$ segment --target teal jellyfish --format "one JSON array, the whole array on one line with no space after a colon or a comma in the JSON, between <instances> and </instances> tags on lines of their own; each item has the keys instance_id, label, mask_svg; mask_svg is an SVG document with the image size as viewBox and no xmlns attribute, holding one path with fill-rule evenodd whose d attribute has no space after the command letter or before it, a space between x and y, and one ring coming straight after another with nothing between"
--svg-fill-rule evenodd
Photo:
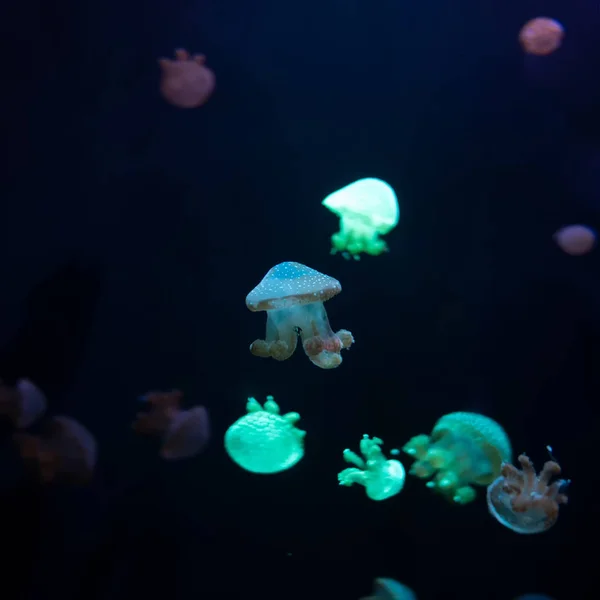
<instances>
[{"instance_id":1,"label":"teal jellyfish","mask_svg":"<svg viewBox=\"0 0 600 600\"><path fill-rule=\"evenodd\" d=\"M322 204L340 218L340 230L332 236L332 254L339 252L347 259L352 257L356 260L360 260L360 254L364 252L370 255L376 256L388 250L387 244L378 236L387 234L396 227L399 221L400 212L397 197L390 185L380 179L372 178L365 178L348 185L332 193L323 200Z\"/></svg>"},{"instance_id":2,"label":"teal jellyfish","mask_svg":"<svg viewBox=\"0 0 600 600\"><path fill-rule=\"evenodd\" d=\"M373 590L371 595L360 600L417 600L417 597L413 590L401 583L391 578L376 578L374 584Z\"/></svg>"},{"instance_id":3,"label":"teal jellyfish","mask_svg":"<svg viewBox=\"0 0 600 600\"><path fill-rule=\"evenodd\" d=\"M262 474L270 474L280 472L290 468L302 459L304 452L304 439L306 432L295 427L300 417L299 413L293 412L281 415L279 407L272 396L268 396L263 408L255 398L249 397L246 408L248 413L232 424L226 432L224 441L226 451L232 460L242 468L250 472Z\"/></svg>"},{"instance_id":4,"label":"teal jellyfish","mask_svg":"<svg viewBox=\"0 0 600 600\"><path fill-rule=\"evenodd\" d=\"M405 481L405 470L402 464L396 460L387 460L381 449L382 440L378 438L370 438L366 433L360 443L360 451L365 460L349 449L344 450L343 455L345 461L356 466L341 471L338 475L339 485L350 486L356 483L364 486L368 497L373 500L384 500L398 494L403 488Z\"/></svg>"}]
</instances>

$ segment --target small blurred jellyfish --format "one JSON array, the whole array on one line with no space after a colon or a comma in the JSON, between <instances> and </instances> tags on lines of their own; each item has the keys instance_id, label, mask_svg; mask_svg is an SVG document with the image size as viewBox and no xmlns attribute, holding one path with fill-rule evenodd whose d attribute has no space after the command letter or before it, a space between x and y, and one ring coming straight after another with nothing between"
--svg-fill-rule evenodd
<instances>
[{"instance_id":1,"label":"small blurred jellyfish","mask_svg":"<svg viewBox=\"0 0 600 600\"><path fill-rule=\"evenodd\" d=\"M204 104L213 93L215 86L215 77L213 72L205 66L206 56L199 54L190 57L189 53L183 49L177 49L175 53L175 60L164 58L157 60L161 70L160 92L167 102L180 108L195 108Z\"/></svg>"},{"instance_id":2,"label":"small blurred jellyfish","mask_svg":"<svg viewBox=\"0 0 600 600\"><path fill-rule=\"evenodd\" d=\"M387 578L377 578L374 582L373 590L370 596L362 598L361 600L417 600L417 597L413 590L401 583L393 579Z\"/></svg>"},{"instance_id":3,"label":"small blurred jellyfish","mask_svg":"<svg viewBox=\"0 0 600 600\"><path fill-rule=\"evenodd\" d=\"M244 470L259 474L273 474L289 469L298 463L304 457L304 440L306 432L296 427L296 423L300 420L300 416L296 411L280 415L280 409L273 396L267 396L263 407L255 398L249 397L246 407L247 413L230 426L226 432L224 440L226 452L234 462Z\"/></svg>"},{"instance_id":4,"label":"small blurred jellyfish","mask_svg":"<svg viewBox=\"0 0 600 600\"><path fill-rule=\"evenodd\" d=\"M360 443L360 451L363 458L349 449L344 450L343 457L345 461L356 466L345 469L338 474L339 485L348 486L359 484L365 487L367 496L371 499L378 501L390 498L401 492L405 482L405 470L402 464L397 460L386 458L381 449L383 442L380 438L371 438L365 433Z\"/></svg>"},{"instance_id":5,"label":"small blurred jellyfish","mask_svg":"<svg viewBox=\"0 0 600 600\"><path fill-rule=\"evenodd\" d=\"M149 411L138 413L132 427L138 433L148 435L158 435L162 441L161 448L159 453L162 458L169 460L188 458L198 455L204 448L210 439L210 424L207 410L202 406L197 406L187 410L182 410L179 405L184 394L177 390L169 392L153 392L146 395L141 398L149 407Z\"/></svg>"},{"instance_id":6,"label":"small blurred jellyfish","mask_svg":"<svg viewBox=\"0 0 600 600\"><path fill-rule=\"evenodd\" d=\"M57 416L51 420L43 434L35 435L20 433L14 434L13 439L25 464L39 481L43 483L68 483L81 485L89 483L93 475L97 458L97 444L93 435L79 422L66 416Z\"/></svg>"},{"instance_id":7,"label":"small blurred jellyfish","mask_svg":"<svg viewBox=\"0 0 600 600\"><path fill-rule=\"evenodd\" d=\"M487 503L490 512L498 522L517 533L526 534L533 534L545 531L553 526L559 516L559 505L568 503L568 498L564 492L569 482L561 479L550 484L551 477L560 475L561 469L557 462L549 461L545 463L541 472L537 477L532 461L523 453L518 458L522 471L508 462L503 463L500 476L487 489Z\"/></svg>"},{"instance_id":8,"label":"small blurred jellyfish","mask_svg":"<svg viewBox=\"0 0 600 600\"><path fill-rule=\"evenodd\" d=\"M377 178L366 178L354 182L330 194L322 201L322 205L326 207L340 218L340 230L332 236L332 254L339 252L347 259L351 257L358 261L362 252L375 256L388 251L388 245L378 236L388 234L399 223L400 211L398 202L395 192L389 184Z\"/></svg>"},{"instance_id":9,"label":"small blurred jellyfish","mask_svg":"<svg viewBox=\"0 0 600 600\"><path fill-rule=\"evenodd\" d=\"M515 600L555 600L552 598L544 594L539 594L536 593L532 594L525 594L517 597Z\"/></svg>"},{"instance_id":10,"label":"small blurred jellyfish","mask_svg":"<svg viewBox=\"0 0 600 600\"><path fill-rule=\"evenodd\" d=\"M251 353L256 356L266 358L271 357L281 362L292 356L297 346L297 337L301 338L304 351L314 365L324 369L337 368L342 363L341 350L349 348L354 342L352 334L346 330L341 330L336 333L332 331L323 303L341 292L341 284L335 279L297 262L283 262L270 269L261 281L248 295L246 299L247 308L253 312L263 311L267 313L266 340L257 339L250 346Z\"/></svg>"},{"instance_id":11,"label":"small blurred jellyfish","mask_svg":"<svg viewBox=\"0 0 600 600\"><path fill-rule=\"evenodd\" d=\"M564 252L573 256L579 256L589 253L595 245L596 241L596 233L590 228L583 225L569 225L558 230L553 236L553 238L557 244Z\"/></svg>"},{"instance_id":12,"label":"small blurred jellyfish","mask_svg":"<svg viewBox=\"0 0 600 600\"><path fill-rule=\"evenodd\" d=\"M45 413L47 406L47 401L45 396L37 386L27 379L19 379L14 387L7 385L0 381L0 416L4 416L9 419L13 427L21 429L28 428Z\"/></svg>"},{"instance_id":13,"label":"small blurred jellyfish","mask_svg":"<svg viewBox=\"0 0 600 600\"><path fill-rule=\"evenodd\" d=\"M553 19L545 17L539 17L529 20L521 29L519 35L519 40L522 47L526 53L538 56L543 56L551 54L560 47L564 36L564 28L560 23Z\"/></svg>"}]
</instances>

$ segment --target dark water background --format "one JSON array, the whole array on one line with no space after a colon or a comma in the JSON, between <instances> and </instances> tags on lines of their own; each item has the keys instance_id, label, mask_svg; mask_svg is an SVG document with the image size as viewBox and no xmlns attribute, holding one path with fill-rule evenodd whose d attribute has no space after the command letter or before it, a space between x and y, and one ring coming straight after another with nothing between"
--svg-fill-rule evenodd
<instances>
[{"instance_id":1,"label":"dark water background","mask_svg":"<svg viewBox=\"0 0 600 600\"><path fill-rule=\"evenodd\" d=\"M0 9L3 55L0 272L0 338L5 379L30 369L47 388L52 411L77 417L96 435L100 445L99 477L90 490L15 490L8 446L2 535L7 555L0 574L3 598L119 599L124 598L292 598L355 599L367 593L374 576L391 576L412 586L423 600L444 598L508 600L534 590L564 600L597 597L598 472L594 453L598 436L600 297L598 252L575 260L559 252L550 236L560 225L581 222L600 227L600 7L592 0L483 2L476 0L391 1L139 0L9 2ZM389 449L430 428L442 414L458 410L482 411L505 426L516 452L526 451L540 466L551 444L572 484L570 501L552 532L523 537L504 529L489 516L482 498L467 507L450 506L411 477L401 495L382 504L367 500L362 490L338 488L335 475L343 467L341 451L367 433L382 437ZM297 260L340 279L345 291L326 306L334 328L350 328L358 341L337 371L315 369L301 354L282 365L252 357L246 348L264 330L264 317L247 312L243 298L271 266L283 260ZM243 412L246 396L273 394L284 410L297 410L308 433L305 459L290 471L263 479L236 468L223 452L222 433ZM402 213L387 255L351 263L327 253L338 221L319 204L329 192L364 176L382 177L398 191ZM140 392L181 387L191 403L206 404L213 420L213 443L201 457L178 464L159 463L153 446L133 437L129 427ZM213 98L200 110L180 111L165 104L158 95L156 58L177 47L205 53L219 83ZM524 58L515 38L524 21L542 14L561 20L567 31L562 50L544 59Z\"/></svg>"}]
</instances>

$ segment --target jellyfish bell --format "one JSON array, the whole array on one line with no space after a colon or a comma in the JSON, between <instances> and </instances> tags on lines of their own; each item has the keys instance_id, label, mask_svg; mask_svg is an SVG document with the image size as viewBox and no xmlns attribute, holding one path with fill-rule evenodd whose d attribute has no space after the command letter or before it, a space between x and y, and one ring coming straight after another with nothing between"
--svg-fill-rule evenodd
<instances>
[{"instance_id":1,"label":"jellyfish bell","mask_svg":"<svg viewBox=\"0 0 600 600\"><path fill-rule=\"evenodd\" d=\"M401 583L391 578L377 578L374 582L373 590L370 596L362 598L361 600L417 600L417 597L413 590Z\"/></svg>"},{"instance_id":2,"label":"jellyfish bell","mask_svg":"<svg viewBox=\"0 0 600 600\"><path fill-rule=\"evenodd\" d=\"M557 21L547 17L537 17L524 24L519 33L519 41L523 49L526 53L538 56L545 56L550 54L557 50L561 45L564 37L564 27Z\"/></svg>"},{"instance_id":3,"label":"jellyfish bell","mask_svg":"<svg viewBox=\"0 0 600 600\"><path fill-rule=\"evenodd\" d=\"M13 426L20 429L24 429L29 427L45 413L47 406L47 401L45 395L34 383L27 379L19 379L15 386L9 386L0 381L0 415L6 416L11 422Z\"/></svg>"},{"instance_id":4,"label":"jellyfish bell","mask_svg":"<svg viewBox=\"0 0 600 600\"><path fill-rule=\"evenodd\" d=\"M175 53L175 60L164 58L157 60L161 71L160 92L167 102L180 108L196 108L205 104L212 94L215 87L215 74L205 66L206 57L202 55L195 55L191 57L185 49L177 49Z\"/></svg>"},{"instance_id":5,"label":"jellyfish bell","mask_svg":"<svg viewBox=\"0 0 600 600\"><path fill-rule=\"evenodd\" d=\"M569 225L558 230L553 236L553 238L559 247L566 253L573 256L580 256L588 253L592 250L596 243L596 234L593 229L584 225Z\"/></svg>"},{"instance_id":6,"label":"jellyfish bell","mask_svg":"<svg viewBox=\"0 0 600 600\"><path fill-rule=\"evenodd\" d=\"M302 338L303 349L313 364L325 369L335 368L341 364L341 349L347 349L355 341L351 333L345 329L335 334L331 328L323 303L341 292L341 284L335 279L297 262L283 262L270 269L261 281L246 297L247 308L253 312L262 311L267 312L266 339L255 340L249 348L253 355L265 358L270 357L280 361L288 359L296 349L298 336Z\"/></svg>"},{"instance_id":7,"label":"jellyfish bell","mask_svg":"<svg viewBox=\"0 0 600 600\"><path fill-rule=\"evenodd\" d=\"M200 453L208 443L210 436L209 418L206 408L202 406L197 406L191 409L179 412L172 420L164 436L164 441L160 453L161 457L168 460L173 460L192 457Z\"/></svg>"}]
</instances>

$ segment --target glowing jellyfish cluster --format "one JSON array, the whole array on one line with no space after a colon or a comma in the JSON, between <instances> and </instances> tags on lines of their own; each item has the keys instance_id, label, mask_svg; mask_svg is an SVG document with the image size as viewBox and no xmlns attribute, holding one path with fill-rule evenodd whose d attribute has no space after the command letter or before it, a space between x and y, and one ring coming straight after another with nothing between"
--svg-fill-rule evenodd
<instances>
[{"instance_id":1,"label":"glowing jellyfish cluster","mask_svg":"<svg viewBox=\"0 0 600 600\"><path fill-rule=\"evenodd\" d=\"M272 474L291 468L301 460L304 454L304 439L306 432L294 426L300 419L300 414L293 412L281 415L279 407L272 396L268 396L263 406L254 398L249 398L246 407L247 413L229 427L224 440L226 452L234 462L246 471L261 474Z\"/></svg>"},{"instance_id":2,"label":"glowing jellyfish cluster","mask_svg":"<svg viewBox=\"0 0 600 600\"><path fill-rule=\"evenodd\" d=\"M405 481L405 471L403 465L397 460L386 458L381 449L383 442L380 438L370 438L366 433L360 443L360 456L349 449L344 450L343 455L344 460L355 466L343 470L338 475L338 483L343 486L349 486L356 484L364 486L367 495L370 499L378 501L387 499L399 493L403 488Z\"/></svg>"},{"instance_id":3,"label":"glowing jellyfish cluster","mask_svg":"<svg viewBox=\"0 0 600 600\"><path fill-rule=\"evenodd\" d=\"M430 435L421 434L410 439L403 448L404 452L416 459L409 472L419 478L429 480L426 485L442 494L457 504L465 504L475 500L476 494L473 485L487 486L499 475L502 463L511 460L511 446L508 437L500 425L488 417L477 413L463 412L456 412L445 415L437 421Z\"/></svg>"},{"instance_id":4,"label":"glowing jellyfish cluster","mask_svg":"<svg viewBox=\"0 0 600 600\"><path fill-rule=\"evenodd\" d=\"M376 256L388 250L387 243L379 237L388 233L395 228L399 221L400 211L396 194L389 184L373 177L359 180L332 193L323 200L322 204L340 218L340 230L332 236L332 253L340 252L347 258L352 257L358 260L361 253Z\"/></svg>"},{"instance_id":5,"label":"glowing jellyfish cluster","mask_svg":"<svg viewBox=\"0 0 600 600\"><path fill-rule=\"evenodd\" d=\"M298 337L302 340L302 345L305 353L313 364L324 369L337 368L342 363L341 350L349 348L355 342L352 334L346 330L341 330L336 333L332 331L323 303L339 294L342 288L338 281L311 268L296 262L284 262L270 269L259 284L247 295L246 302L248 309L254 312L263 311L267 312L266 338L255 340L250 347L251 354L265 358L271 357L279 361L287 360L296 351Z\"/></svg>"}]
</instances>

